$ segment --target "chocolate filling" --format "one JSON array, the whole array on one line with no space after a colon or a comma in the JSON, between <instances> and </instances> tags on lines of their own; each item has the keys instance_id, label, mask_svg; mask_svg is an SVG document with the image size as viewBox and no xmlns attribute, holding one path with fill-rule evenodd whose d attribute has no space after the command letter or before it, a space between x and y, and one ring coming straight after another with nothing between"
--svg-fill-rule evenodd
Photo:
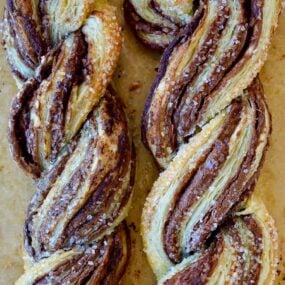
<instances>
[{"instance_id":1,"label":"chocolate filling","mask_svg":"<svg viewBox=\"0 0 285 285\"><path fill-rule=\"evenodd\" d=\"M125 18L129 24L132 29L136 32L135 34L139 37L137 38L145 44L145 45L157 50L163 50L165 47L165 45L161 43L149 42L143 39L143 38L137 35L142 32L150 34L155 34L158 36L165 35L169 35L169 34L174 36L176 34L178 27L176 27L174 23L173 26L161 26L157 24L151 23L148 22L144 19L137 13L136 9L132 3L131 0L125 0L124 3L124 12ZM163 15L161 15L158 11L158 17Z\"/></svg>"},{"instance_id":2,"label":"chocolate filling","mask_svg":"<svg viewBox=\"0 0 285 285\"><path fill-rule=\"evenodd\" d=\"M255 122L254 131L250 145L248 149L248 152L239 170L233 178L228 184L223 192L216 201L214 207L210 209L201 222L195 225L193 232L199 233L199 238L193 242L190 236L189 245L189 251L193 251L198 247L202 246L204 240L208 238L211 232L216 229L219 224L223 221L232 207L241 200L241 196L252 189L259 175L259 171L262 166L264 160L265 150L264 150L261 161L257 170L249 181L246 180L246 175L250 170L252 164L256 156L256 150L259 143L262 132L265 126L265 106L262 89L260 83L256 80L248 89L250 101L256 111L255 114L256 118ZM213 225L217 225L214 228Z\"/></svg>"},{"instance_id":3,"label":"chocolate filling","mask_svg":"<svg viewBox=\"0 0 285 285\"><path fill-rule=\"evenodd\" d=\"M222 272L235 284L258 284L261 267L260 261L261 261L263 249L262 240L263 238L262 231L253 216L248 215L240 218L234 218L230 219L223 225L219 234L211 241L210 245L197 259L180 271L172 276L163 283L165 285L190 285L203 285L210 281L217 268L220 259L226 247L230 246L233 249L228 257L228 262L231 266L229 272ZM229 239L226 243L225 239Z\"/></svg>"},{"instance_id":4,"label":"chocolate filling","mask_svg":"<svg viewBox=\"0 0 285 285\"><path fill-rule=\"evenodd\" d=\"M63 284L67 283L72 284L74 283L79 284L92 284L117 285L124 272L125 267L128 259L128 255L126 255L129 238L128 232L125 226L120 226L113 234L100 241L85 248L81 249L80 253L75 254L72 258L60 264L46 275L37 278L33 284L37 285L50 284Z\"/></svg>"},{"instance_id":5,"label":"chocolate filling","mask_svg":"<svg viewBox=\"0 0 285 285\"><path fill-rule=\"evenodd\" d=\"M114 43L107 43L108 57L103 58L110 69L102 64L102 72L94 69L101 66L93 57L93 51L97 52L96 41L89 32L81 29L68 35L54 47L51 41L48 5L52 5L50 1L42 0L37 2L29 1L7 0L4 48L13 50L7 56L18 79L25 80L31 76L14 100L11 107L9 136L10 146L14 157L24 170L36 180L38 190L30 203L24 231L26 251L33 262L47 262L47 266L54 266L51 271L35 278L34 284L118 284L126 266L129 252L129 243L127 230L122 224L117 226L125 216L126 207L130 200L135 174L134 152L129 133L123 105L115 96L112 88L108 86L120 48L120 40L117 33L119 29L112 14L106 11L94 11L87 26L93 28L95 17L103 23L103 37L114 39ZM63 261L62 256L67 250L72 256ZM82 110L82 115L79 101L82 97ZM48 262L55 257L53 265Z\"/></svg>"},{"instance_id":6,"label":"chocolate filling","mask_svg":"<svg viewBox=\"0 0 285 285\"><path fill-rule=\"evenodd\" d=\"M56 83L56 88L52 98L49 103L51 106L48 117L49 119L46 126L47 131L51 132L51 160L54 161L62 145L63 139L63 134L68 103L71 90L72 90L73 86L79 85L82 80L83 75L80 71L84 70L83 60L87 50L86 44L83 39L83 35L79 32L74 34L75 39L72 48L68 57L64 59L64 69L65 71L64 78Z\"/></svg>"},{"instance_id":7,"label":"chocolate filling","mask_svg":"<svg viewBox=\"0 0 285 285\"><path fill-rule=\"evenodd\" d=\"M35 18L36 19L40 17L40 15L35 15L36 11L33 11L32 5L30 1L7 0L6 10L4 17L8 23L8 26L4 28L7 29L9 35L13 38L15 46L14 47L16 50L19 57L24 63L28 68L35 69L39 65L41 56L47 53L48 42L46 38L43 33L41 24L36 22ZM24 73L15 66L11 66L13 72L21 78L19 79L27 79ZM8 59L9 63L13 62L8 58ZM5 41L4 44L5 47Z\"/></svg>"},{"instance_id":8,"label":"chocolate filling","mask_svg":"<svg viewBox=\"0 0 285 285\"><path fill-rule=\"evenodd\" d=\"M240 1L241 11L231 11L229 7L221 5L224 8L219 10L220 16L217 17L213 25L207 32L207 38L191 61L186 66L177 79L173 81L173 84L168 83L165 92L163 101L160 105L159 114L151 108L157 108L156 101L161 99L155 97L157 88L166 75L167 69L172 62L172 55L175 55L178 49L188 41L191 46L191 37L195 28L195 24L193 30L193 22L190 23L190 34L186 30L166 49L162 58L161 66L157 78L154 83L147 100L142 121L142 136L144 144L151 149L151 146L155 146L155 151L153 154L156 159L162 159L175 154L181 143L187 141L191 135L195 132L196 128L207 116L207 108L211 100L230 78L240 71L251 54L250 50L256 48L260 37L262 22L262 11L263 5L259 5L256 1L252 1L250 7L248 8L244 1ZM202 85L193 94L192 88L201 73L209 63L211 56L215 54L219 42L223 37L223 33L227 26L229 13L240 13L239 22L235 28L235 34L231 39L228 49L228 53L221 56L217 65ZM207 15L206 13L202 20L197 23L198 27L203 24L204 19ZM168 153L171 148L171 154ZM190 91L191 97L188 96ZM247 13L248 9L251 13Z\"/></svg>"},{"instance_id":9,"label":"chocolate filling","mask_svg":"<svg viewBox=\"0 0 285 285\"><path fill-rule=\"evenodd\" d=\"M169 212L169 217L165 225L164 241L165 251L172 262L179 263L182 258L182 252L180 251L178 242L179 238L179 233L178 229L182 229L180 225L188 211L199 199L207 191L226 161L228 156L229 142L232 135L239 123L241 117L242 105L240 99L233 103L233 104L230 112L222 130L214 144L206 151L205 160L199 162L196 172L192 175L182 191L173 201L173 209L175 210ZM201 243L204 242L199 240Z\"/></svg>"},{"instance_id":10,"label":"chocolate filling","mask_svg":"<svg viewBox=\"0 0 285 285\"><path fill-rule=\"evenodd\" d=\"M176 229L181 229L181 224L187 215L192 205L199 200L208 189L218 174L227 159L228 154L229 140L240 120L241 105L241 101L237 101L232 104L231 110L225 123L223 130L214 144L203 156L198 163L196 172L192 174L184 181L185 185L180 193L174 198L171 208L174 210L169 212L169 216L165 225L164 242L165 251L172 262L177 263L181 262L182 254L179 243L180 232ZM254 115L256 119L251 141L246 155L237 172L225 187L213 205L209 208L207 212L193 228L193 233L186 234L190 237L187 246L187 253L195 252L203 246L209 237L225 219L233 206L237 204L245 193L251 190L257 179L264 159L265 150L264 150L261 161L257 170L252 177L248 180L246 175L250 170L256 157L256 150L259 143L261 135L265 127L265 111L266 106L264 102L263 93L259 81L255 80L248 90L250 103L255 111Z\"/></svg>"},{"instance_id":11,"label":"chocolate filling","mask_svg":"<svg viewBox=\"0 0 285 285\"><path fill-rule=\"evenodd\" d=\"M84 177L90 174L90 167L95 155L104 156L104 144L100 143L100 138L97 133L97 126L95 120L91 115L83 128L90 128L94 130L93 138L89 140L84 159L83 161L74 172L66 185L62 188L57 200L53 202L47 213L47 218L41 223L39 231L39 241L41 245L41 251L52 251L67 247L72 247L76 243L83 244L90 241L109 227L129 201L134 180L134 158L131 152L131 147L127 130L127 124L121 104L115 100L113 96L107 94L102 101L100 109L98 113L98 120L103 122L105 131L112 137L113 132L116 133L119 125L121 129L118 139L118 156L109 170L103 176L100 174L103 170L99 164L97 169L92 174L90 185L95 188L90 190L91 195L87 200L85 204L70 220L63 233L56 242L55 248L49 248L49 242L50 238L59 219L67 210L68 205L70 204L85 181ZM33 216L37 214L37 209L40 208L45 198L48 194L53 184L64 169L65 165L75 149L77 142L80 138L79 136L68 149L68 152L62 157L60 162L48 173L42 175L42 178L37 182L40 188L33 199L29 208L29 212L25 227L25 245L29 253L37 259L42 255L39 251L31 246L34 234L33 223ZM113 210L110 216L104 218L110 207L112 207L113 203L119 203L115 210ZM125 178L128 173L130 163L131 167L130 180L127 186L123 185ZM118 191L122 191L119 197L120 201L116 198Z\"/></svg>"},{"instance_id":12,"label":"chocolate filling","mask_svg":"<svg viewBox=\"0 0 285 285\"><path fill-rule=\"evenodd\" d=\"M201 285L206 284L209 278L216 267L224 248L224 242L220 234L211 245L199 259L195 262L170 278L163 283L165 285Z\"/></svg>"}]
</instances>

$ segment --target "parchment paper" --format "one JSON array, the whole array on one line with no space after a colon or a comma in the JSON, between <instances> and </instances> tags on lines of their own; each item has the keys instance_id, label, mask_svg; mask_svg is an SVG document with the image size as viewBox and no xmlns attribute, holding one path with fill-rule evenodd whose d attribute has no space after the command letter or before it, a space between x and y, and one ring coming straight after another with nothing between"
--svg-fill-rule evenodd
<instances>
[{"instance_id":1,"label":"parchment paper","mask_svg":"<svg viewBox=\"0 0 285 285\"><path fill-rule=\"evenodd\" d=\"M142 250L141 240L139 232L141 211L145 198L158 174L157 170L151 157L145 149L140 140L140 120L146 96L154 79L159 62L160 54L151 52L138 43L124 22L122 14L122 0L111 0L118 8L118 14L124 28L124 34L125 40L119 66L114 79L114 86L126 106L137 154L137 173L133 206L129 215L128 222L130 228L132 240L132 256L122 285L152 285L156 282ZM12 98L16 93L17 89L6 62L2 48L0 54L0 285L6 285L13 284L23 271L22 266L22 231L27 205L32 195L36 190L30 178L26 177L13 161L9 153L6 135L7 131L9 106ZM262 173L257 186L257 190L263 198L276 223L279 232L280 246L280 270L275 284L285 284L285 272L283 268L285 264L285 174L285 15L280 16L280 25L274 37L268 60L261 73L261 78L264 84L267 99L273 118L273 132L271 140L271 144ZM0 10L2 14L4 0L0 0Z\"/></svg>"}]
</instances>

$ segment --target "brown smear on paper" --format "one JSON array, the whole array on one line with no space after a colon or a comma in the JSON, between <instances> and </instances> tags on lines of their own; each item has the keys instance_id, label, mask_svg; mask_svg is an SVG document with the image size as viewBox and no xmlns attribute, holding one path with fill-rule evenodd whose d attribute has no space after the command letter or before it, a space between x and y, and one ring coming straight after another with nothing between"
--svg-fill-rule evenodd
<instances>
[{"instance_id":1,"label":"brown smear on paper","mask_svg":"<svg viewBox=\"0 0 285 285\"><path fill-rule=\"evenodd\" d=\"M154 79L159 65L160 54L151 51L143 47L135 38L123 20L122 0L111 0L118 8L118 15L124 28L124 45L119 65L114 78L114 87L125 104L136 149L137 157L137 172L133 205L127 220L131 232L132 252L131 260L122 283L124 285L155 285L156 281L143 252L140 234L140 220L142 208L146 197L158 175L156 167L151 157L142 144L140 138L140 120L147 94ZM9 106L12 98L18 90L9 69L2 48L0 54L0 160L0 285L6 285L13 284L23 271L22 254L22 232L27 206L32 195L36 189L30 178L26 177L13 161L9 153L6 135L7 133ZM285 172L285 13L280 18L280 24L272 42L269 58L261 73L261 78L264 84L267 100L273 119L273 132L271 140L271 144L262 173L257 186L257 190L261 195L275 220L279 232L280 246L280 268L275 284L285 284ZM0 0L1 15L3 11L4 1Z\"/></svg>"}]
</instances>

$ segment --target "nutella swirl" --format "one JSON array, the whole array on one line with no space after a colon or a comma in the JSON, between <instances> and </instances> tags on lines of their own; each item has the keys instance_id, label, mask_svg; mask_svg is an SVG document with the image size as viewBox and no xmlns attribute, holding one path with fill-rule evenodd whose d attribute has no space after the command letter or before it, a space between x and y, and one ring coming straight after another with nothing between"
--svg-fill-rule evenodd
<instances>
[{"instance_id":1,"label":"nutella swirl","mask_svg":"<svg viewBox=\"0 0 285 285\"><path fill-rule=\"evenodd\" d=\"M96 5L91 1L70 0L68 4L64 1L42 0L26 0L22 1L16 0L6 0L7 4L4 13L4 27L2 43L7 55L7 59L19 87L28 79L34 76L35 70L39 65L42 57L62 39L68 34L77 30L82 27L85 21L94 9Z\"/></svg>"},{"instance_id":2,"label":"nutella swirl","mask_svg":"<svg viewBox=\"0 0 285 285\"><path fill-rule=\"evenodd\" d=\"M274 248L272 244L268 246L264 239L276 238L274 227L272 220L266 211L263 207L262 202L254 199L249 203L261 203L261 209L255 213L249 213L228 219L219 232L214 238L208 248L204 249L196 255L184 260L184 266L178 265L159 282L159 284L167 285L174 284L216 284L217 281L223 284L270 284L273 277L271 272L263 268L264 264L268 262L268 258L272 260L276 254L276 247ZM268 236L268 230L273 232Z\"/></svg>"},{"instance_id":3,"label":"nutella swirl","mask_svg":"<svg viewBox=\"0 0 285 285\"><path fill-rule=\"evenodd\" d=\"M102 284L107 285L116 284L121 279L128 256L128 238L127 231L123 225L120 225L114 233L99 241L85 246L75 248L68 250L57 252L49 258L43 259L34 265L33 274L26 273L18 280L17 284L33 284L37 285L50 284Z\"/></svg>"},{"instance_id":4,"label":"nutella swirl","mask_svg":"<svg viewBox=\"0 0 285 285\"><path fill-rule=\"evenodd\" d=\"M180 29L184 27L192 21L197 21L200 19L203 5L199 6L193 0L172 0L168 1L162 0L124 0L124 11L126 20L134 30L139 39L147 46L158 50L162 50L168 46L169 44L175 37L179 33Z\"/></svg>"}]
</instances>

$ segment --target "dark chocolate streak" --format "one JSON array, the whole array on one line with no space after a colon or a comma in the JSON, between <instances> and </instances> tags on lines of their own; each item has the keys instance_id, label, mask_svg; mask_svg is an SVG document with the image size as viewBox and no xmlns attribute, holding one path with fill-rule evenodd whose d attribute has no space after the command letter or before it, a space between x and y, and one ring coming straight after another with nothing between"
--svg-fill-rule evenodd
<instances>
[{"instance_id":1,"label":"dark chocolate streak","mask_svg":"<svg viewBox=\"0 0 285 285\"><path fill-rule=\"evenodd\" d=\"M54 162L58 154L64 145L63 142L65 119L70 95L73 87L81 83L85 75L85 66L83 65L86 49L86 45L83 39L81 32L75 32L73 38L73 45L70 51L66 51L67 47L61 43L47 54L44 62L37 71L37 77L29 80L17 96L12 102L10 117L11 126L10 128L9 139L13 156L19 163L22 166L23 170L34 177L38 177L43 169L42 168L38 151L39 133L43 130L35 127L30 118L32 111L40 118L40 109L35 102L39 96L45 98L45 88L46 84L40 89L42 81L48 81L50 85L54 84L53 93L50 103L46 101L48 112L48 118L45 124L45 132L51 133L51 154L44 159ZM57 62L63 61L63 67L65 74L63 78L53 83L52 70L57 68Z\"/></svg>"},{"instance_id":2,"label":"dark chocolate streak","mask_svg":"<svg viewBox=\"0 0 285 285\"><path fill-rule=\"evenodd\" d=\"M189 240L187 244L187 251L191 253L202 247L207 239L217 228L224 220L234 205L238 203L245 192L252 189L259 175L259 169L262 167L265 151L257 171L249 181L246 180L246 175L250 169L255 158L257 146L259 142L261 134L265 126L265 119L264 115L266 106L264 102L263 91L259 81L255 80L248 90L250 103L255 111L255 124L251 142L248 148L248 152L241 165L238 171L229 182L216 201L214 206L212 206L200 222L194 226L193 235L189 234ZM230 136L227 137L223 132L219 137L215 142L214 146L207 150L207 159L199 161L196 173L189 177L190 180L184 181L185 185L179 195L173 202L173 209L165 226L165 249L169 257L173 262L177 263L181 262L182 254L178 244L179 229L184 215L194 202L205 193L219 172L227 157L228 140L238 123L240 110L238 106L240 102L236 101L232 106L232 110L227 120L224 125L224 132Z\"/></svg>"},{"instance_id":3,"label":"dark chocolate streak","mask_svg":"<svg viewBox=\"0 0 285 285\"><path fill-rule=\"evenodd\" d=\"M94 155L104 155L104 146L98 149L99 153L95 153L94 150L100 143L100 137L97 135L90 141L83 161L75 171L68 183L61 191L60 197L66 197L64 199L55 200L40 228L40 241L43 250L55 250L66 247L72 247L76 243L87 243L104 231L114 220L129 200L134 180L134 154L130 152L131 147L127 131L127 122L123 112L122 105L110 95L106 95L102 101L98 116L103 118L98 120L104 120L104 127L106 132L111 136L118 123L122 124L122 131L118 139L118 156L114 165L108 171L104 177L99 173L103 170L100 167L92 174L91 185L97 185L95 189L89 189L92 194L86 203L75 216L70 218L70 221L65 230L57 242L55 248L51 249L48 247L49 239L49 233L52 233L54 224L59 216L63 214L77 192L84 182L84 178L90 170L89 169L91 161L94 159ZM42 175L42 178L38 181L39 189L32 200L30 205L25 227L25 243L27 251L36 258L40 254L35 252L31 245L33 233L33 216L37 213L37 209L40 207L56 179L64 169L64 167L75 148L80 136L73 141L73 145L69 146L69 150L62 159L49 173ZM114 202L114 198L120 189L124 190L120 199L120 207L104 220L102 216ZM130 160L131 162L130 186L123 187L123 179L128 172ZM96 132L96 124L94 119L91 115L83 128L92 128ZM87 219L91 215L93 219Z\"/></svg>"},{"instance_id":4,"label":"dark chocolate streak","mask_svg":"<svg viewBox=\"0 0 285 285\"><path fill-rule=\"evenodd\" d=\"M250 11L250 15L248 17L247 34L247 38L243 50L237 60L235 64L229 69L227 73L223 79L217 87L219 90L223 88L227 81L231 79L234 75L238 73L250 58L252 55L252 50L255 50L259 42L260 36L262 31L263 13L263 6L264 0L251 0L251 2L244 2L248 7L247 11ZM198 113L196 123L198 123L202 118L202 117L215 94L216 93L212 92L205 98L199 114Z\"/></svg>"},{"instance_id":5,"label":"dark chocolate streak","mask_svg":"<svg viewBox=\"0 0 285 285\"><path fill-rule=\"evenodd\" d=\"M174 36L177 31L177 30L170 27L160 27L162 26L156 24L150 23L143 19L137 12L130 0L125 0L124 3L124 13L126 21L128 22L130 27L136 32L140 32L153 33L159 35L165 35L170 34ZM161 43L162 44L156 43L151 43L138 36L138 38L142 43L151 48L157 50L162 50L166 47ZM134 34L137 35L137 33Z\"/></svg>"},{"instance_id":6,"label":"dark chocolate streak","mask_svg":"<svg viewBox=\"0 0 285 285\"><path fill-rule=\"evenodd\" d=\"M34 130L30 128L30 113L34 106L33 104L36 98L38 89L41 82L47 78L52 71L53 61L58 55L61 48L57 47L46 55L46 62L38 69L38 77L32 78L26 82L24 86L18 94L12 101L10 111L9 122L10 122L8 138L11 152L14 158L23 170L34 178L39 178L41 174L42 170L39 164L39 158L36 149L37 138L34 135Z\"/></svg>"},{"instance_id":7,"label":"dark chocolate streak","mask_svg":"<svg viewBox=\"0 0 285 285\"><path fill-rule=\"evenodd\" d=\"M63 130L65 123L65 117L67 109L67 105L69 100L70 93L73 87L74 86L78 85L82 76L82 72L79 72L85 69L84 68L82 61L87 50L87 48L82 36L81 32L77 32L74 36L75 38L74 43L70 52L67 57L64 58L64 70L66 70L64 77L61 81L56 82L56 89L54 93L50 103L51 107L49 111L49 120L47 123L47 130L51 132L51 160L54 161L62 145L61 144L63 140Z\"/></svg>"},{"instance_id":8,"label":"dark chocolate streak","mask_svg":"<svg viewBox=\"0 0 285 285\"><path fill-rule=\"evenodd\" d=\"M183 26L186 26L181 23L182 22L176 21L168 15L165 14L160 7L159 3L155 0L150 0L150 7L153 9L159 14L163 17L171 22L177 26L175 27L178 31L179 28L183 28Z\"/></svg>"},{"instance_id":9,"label":"dark chocolate streak","mask_svg":"<svg viewBox=\"0 0 285 285\"><path fill-rule=\"evenodd\" d=\"M263 238L262 231L259 227L256 221L253 217L247 215L244 219L247 230L248 230L253 233L254 244L252 248L249 249L251 249L250 260L250 271L248 275L244 277L245 281L245 284L258 284L261 268L261 261L263 249L262 238Z\"/></svg>"},{"instance_id":10,"label":"dark chocolate streak","mask_svg":"<svg viewBox=\"0 0 285 285\"><path fill-rule=\"evenodd\" d=\"M165 23L161 25L161 24L152 23L145 19L136 11L135 5L133 5L131 0L124 0L124 12L125 18L129 25L132 29L137 37L145 46L150 48L154 50L163 51L171 42L164 42L158 39L164 36L170 37L170 41L174 40L181 32L187 25L174 19L170 16L165 14L160 7L159 3L155 0L150 0L148 4L150 9L163 21L165 18ZM192 21L196 21L197 16L199 16L204 7L206 0L201 0L199 4L194 3L194 13ZM149 35L153 35L153 37L157 37L156 41L149 40L144 38L140 33L142 32ZM171 9L171 7L168 8Z\"/></svg>"},{"instance_id":11,"label":"dark chocolate streak","mask_svg":"<svg viewBox=\"0 0 285 285\"><path fill-rule=\"evenodd\" d=\"M262 257L262 232L259 226L253 216L249 215L241 218L231 218L222 226L221 230L210 244L209 248L204 251L198 259L163 283L165 285L204 285L210 279L218 264L219 259L223 252L226 246L231 246L234 251L229 262L234 262L231 265L231 270L228 274L228 278L234 278L234 284L240 285L245 284L258 284L261 267L260 261ZM231 241L228 241L229 245L224 244L226 236ZM249 259L246 261L244 254L247 254ZM244 227L244 229L238 229L238 227ZM247 271L249 267L249 273Z\"/></svg>"},{"instance_id":12,"label":"dark chocolate streak","mask_svg":"<svg viewBox=\"0 0 285 285\"><path fill-rule=\"evenodd\" d=\"M166 285L203 285L207 283L207 281L216 267L224 248L224 242L222 236L218 235L215 240L207 250L202 255L197 261L192 264L176 274L171 278L167 280L162 284Z\"/></svg>"},{"instance_id":13,"label":"dark chocolate streak","mask_svg":"<svg viewBox=\"0 0 285 285\"><path fill-rule=\"evenodd\" d=\"M19 94L14 98L11 105L10 118L9 137L8 135L10 149L13 156L23 170L30 174L35 178L40 176L40 171L34 163L33 158L29 152L27 143L26 134L26 129L29 123L28 111L30 108L30 101L32 101L35 96L34 92L38 85L37 81L34 78L25 83L25 88L21 90Z\"/></svg>"},{"instance_id":14,"label":"dark chocolate streak","mask_svg":"<svg viewBox=\"0 0 285 285\"><path fill-rule=\"evenodd\" d=\"M180 225L184 216L187 212L198 199L197 197L201 197L208 189L216 177L226 161L228 156L229 141L238 124L239 124L242 108L241 100L238 100L232 104L231 110L226 121L225 121L223 129L211 147L207 149L200 160L196 171L191 175L180 193L173 199L172 204L173 211L169 211L169 217L165 225L164 244L165 250L172 262L179 263L182 258L182 253L179 249L178 241ZM198 240L202 243L203 241Z\"/></svg>"},{"instance_id":15,"label":"dark chocolate streak","mask_svg":"<svg viewBox=\"0 0 285 285\"><path fill-rule=\"evenodd\" d=\"M8 32L13 39L15 44L14 48L15 48L20 59L22 59L26 66L35 69L39 65L40 61L40 57L44 55L47 51L48 47L48 42L42 30L42 27L34 20L41 15L35 15L32 6L31 1L7 0L6 11L4 15L9 25L4 29L8 29ZM21 79L26 80L25 76L22 72L12 65L11 60L8 58L12 71Z\"/></svg>"},{"instance_id":16,"label":"dark chocolate streak","mask_svg":"<svg viewBox=\"0 0 285 285\"><path fill-rule=\"evenodd\" d=\"M210 94L221 81L229 69L233 66L240 54L245 44L247 33L247 23L240 22L239 26L235 29L240 29L235 36L235 44L228 50L221 59L211 75L210 79L201 86L195 93L191 94L192 98L187 105L187 94L191 86L190 82L194 82L197 77L206 66L207 68L207 61L205 61L203 66L199 68L195 75L188 82L187 87L184 87L184 94L179 93L179 105L177 109L172 111L171 113L174 118L173 120L178 132L179 136L184 138L190 135L198 118L199 112L207 95ZM208 52L208 53L203 54L198 53L198 58L200 57L210 59L215 52L216 44L222 36L223 28L219 33L219 37L217 40L216 36L211 35L211 30L201 50L207 45L207 42L211 42L212 46ZM217 22L217 28L223 27L226 23ZM192 66L190 66L190 70L192 70ZM228 17L232 16L229 13Z\"/></svg>"},{"instance_id":17,"label":"dark chocolate streak","mask_svg":"<svg viewBox=\"0 0 285 285\"><path fill-rule=\"evenodd\" d=\"M52 74L45 73L46 78L39 78L39 83L45 80L50 83L50 86L53 86L53 93L50 100L46 100L46 104L48 104L48 115L45 124L45 132L50 133L50 151L46 155L45 160L55 161L56 158L63 145L64 130L67 107L72 88L80 83L83 76L82 72L84 69L83 63L84 55L86 54L87 48L80 31L73 34L73 44L70 51L64 44L57 46L58 51L57 57L55 57L55 64L53 64L53 69L58 69L57 63L62 61L62 65L64 72L64 77L54 82L51 81L56 79L52 78ZM30 123L27 129L27 138L30 152L34 158L35 164L41 165L38 151L39 137L42 130L34 126L33 122ZM40 108L33 102L31 102L31 108L40 118ZM45 97L45 85L37 90L37 97ZM44 64L41 69L46 69L45 64Z\"/></svg>"},{"instance_id":18,"label":"dark chocolate streak","mask_svg":"<svg viewBox=\"0 0 285 285\"><path fill-rule=\"evenodd\" d=\"M148 113L153 99L154 93L160 82L163 78L165 74L170 61L170 58L173 52L175 52L175 48L181 43L185 42L189 38L191 37L197 28L204 13L204 11L202 8L196 15L193 19L187 26L181 35L175 38L173 41L164 52L162 56L158 74L152 86L149 94L146 101L144 110L141 122L141 128L142 140L146 147L149 148L148 143L147 137L148 125L148 118L149 114Z\"/></svg>"},{"instance_id":19,"label":"dark chocolate streak","mask_svg":"<svg viewBox=\"0 0 285 285\"><path fill-rule=\"evenodd\" d=\"M182 140L187 140L194 131L196 126L200 123L207 110L207 106L216 94L215 91L222 89L226 82L240 70L249 58L249 50L255 48L258 43L261 30L262 20L262 5L260 5L253 0L249 9L251 12L247 14L245 1L241 1L242 8L240 22L237 27L236 42L226 55L222 57L218 65L209 79L209 82L205 82L200 89L195 92L187 104L187 92L203 69L207 66L208 60L215 52L216 48L216 44L222 36L221 32L226 28L226 23L222 15L226 13L233 13L225 7L221 14L220 18L215 21L218 29L209 28L208 39L213 40L213 44L208 48L209 41L206 40L202 47L201 51L197 51L197 55L188 65L178 81L174 82L174 88L164 95L169 97L165 101L164 105L160 109L161 114L158 121L152 120L152 115L154 111L151 108L152 101L155 100L155 92L161 81L164 77L168 66L171 62L172 55L176 52L176 49L187 41L191 42L191 37L195 28L203 23L203 20L189 23L190 34L186 30L179 35L165 51L161 61L161 66L157 77L152 87L146 103L142 120L142 138L145 145L149 148L149 144L155 144L157 152L153 154L157 158L163 158L166 154L166 149L170 147L175 154ZM157 134L148 134L150 127L154 125L159 126L162 120L164 122L163 137L160 130ZM224 25L218 25L219 21L224 21ZM213 34L210 33L213 29Z\"/></svg>"},{"instance_id":20,"label":"dark chocolate streak","mask_svg":"<svg viewBox=\"0 0 285 285\"><path fill-rule=\"evenodd\" d=\"M182 98L182 94L186 92L190 82L201 73L203 69L207 64L208 60L212 58L216 50L218 41L220 40L224 27L226 26L227 20L230 15L229 11L225 6L221 6L221 10L217 16L215 21L209 28L208 34L201 49L197 53L193 61L183 72L183 74L169 94L168 103L166 110L162 109L162 117L164 118L164 122L167 128L164 131L163 141L162 143L160 135L150 139L151 143L157 145L157 149L156 156L163 155L163 149L169 144L172 150L175 151L178 146L176 132L180 130L179 121L179 114L185 103L186 97ZM187 112L199 107L199 99L194 97L192 101L191 107L187 108ZM191 114L184 114L183 118L187 126L189 127L191 123ZM206 90L204 90L199 92L196 97L200 95L205 94ZM166 142L167 138L171 138L171 142ZM217 76L223 76L222 72ZM213 82L218 79L213 78Z\"/></svg>"},{"instance_id":21,"label":"dark chocolate streak","mask_svg":"<svg viewBox=\"0 0 285 285\"><path fill-rule=\"evenodd\" d=\"M131 190L134 182L134 167L133 162L131 168L131 180L130 186L126 189L124 189L124 193L120 203L120 207L115 211L113 211L111 216L105 219L103 218L101 213L103 213L114 203L114 199L118 190L123 188L123 182L121 178L125 176L128 170L126 160L131 159L126 150L128 142L120 136L120 144L119 148L120 156L118 159L117 163L111 171L106 175L101 183L89 200L80 210L71 221L66 228L64 235L67 239L75 238L75 240L86 241L91 240L93 236L98 235L109 227L109 224L113 222L119 213L126 205L129 200L131 194ZM92 213L92 220L88 220L87 217ZM92 227L97 229L93 231L89 231ZM96 179L96 175L94 175L94 179Z\"/></svg>"},{"instance_id":22,"label":"dark chocolate streak","mask_svg":"<svg viewBox=\"0 0 285 285\"><path fill-rule=\"evenodd\" d=\"M252 189L252 185L255 185L257 179L264 160L265 150L263 154L262 159L257 171L250 180L244 186L244 181L246 181L246 174L249 170L255 158L256 153L255 152L257 148L262 131L264 127L265 121L264 115L266 111L264 102L263 93L260 89L261 87L256 80L249 88L249 92L251 101L250 101L256 110L255 115L256 119L256 123L251 143L248 149L248 152L239 170L233 178L228 184L225 189L217 200L215 207L209 210L201 222L194 226L194 231L199 234L199 239L195 241L191 240L191 236L189 242L189 251L193 251L196 247L201 247L203 242L217 226L213 228L213 225L219 225L225 218L233 206L240 201L242 195L247 191Z\"/></svg>"},{"instance_id":23,"label":"dark chocolate streak","mask_svg":"<svg viewBox=\"0 0 285 285\"><path fill-rule=\"evenodd\" d=\"M50 284L88 284L117 285L124 272L124 267L120 267L120 263L124 263L128 256L125 256L125 251L128 251L127 247L129 243L129 236L128 231L125 225L118 228L113 234L100 241L85 248L79 249L80 252L70 259L60 264L46 275L38 278L33 284L37 285Z\"/></svg>"}]
</instances>

